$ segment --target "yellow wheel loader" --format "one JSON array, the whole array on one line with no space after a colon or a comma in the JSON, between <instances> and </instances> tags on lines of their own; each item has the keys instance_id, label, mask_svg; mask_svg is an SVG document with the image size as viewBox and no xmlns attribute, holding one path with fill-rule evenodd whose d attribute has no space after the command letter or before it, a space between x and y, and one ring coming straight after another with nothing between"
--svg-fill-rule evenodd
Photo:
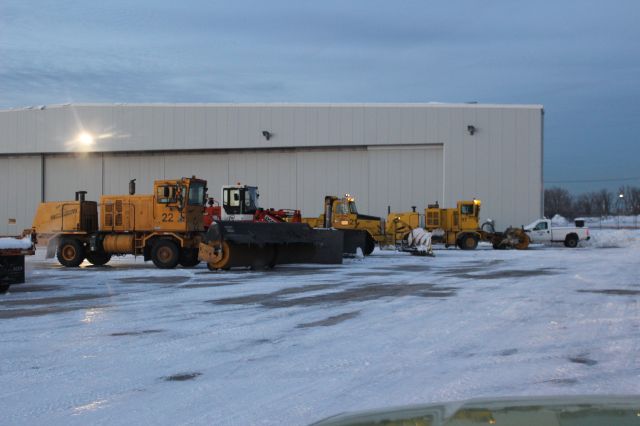
<instances>
[{"instance_id":1,"label":"yellow wheel loader","mask_svg":"<svg viewBox=\"0 0 640 426\"><path fill-rule=\"evenodd\" d=\"M388 213L386 223L379 217L367 215L359 213L356 205L355 198L349 194L342 197L325 196L324 205L324 213L318 217L302 218L302 222L306 223L315 228L333 228L345 231L345 252L350 248L360 248L365 256L372 253L377 244L382 248L392 247L400 250L422 255L432 254L429 236L419 231L412 235L412 231L420 228L420 216L416 211L399 213L393 212Z\"/></svg>"}]
</instances>

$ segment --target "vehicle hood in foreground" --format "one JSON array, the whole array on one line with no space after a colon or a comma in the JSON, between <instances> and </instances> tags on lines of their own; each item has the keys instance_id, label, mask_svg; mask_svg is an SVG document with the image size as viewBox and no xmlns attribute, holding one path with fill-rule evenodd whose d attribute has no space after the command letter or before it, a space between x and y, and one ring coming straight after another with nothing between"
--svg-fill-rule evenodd
<instances>
[{"instance_id":1,"label":"vehicle hood in foreground","mask_svg":"<svg viewBox=\"0 0 640 426\"><path fill-rule=\"evenodd\" d=\"M332 417L313 424L317 426L378 425L392 426L397 425L443 426L499 425L518 426L532 425L543 426L616 425L640 425L640 396L551 396L547 397L526 397L491 399L475 399L463 401L404 407L350 414L343 414Z\"/></svg>"}]
</instances>

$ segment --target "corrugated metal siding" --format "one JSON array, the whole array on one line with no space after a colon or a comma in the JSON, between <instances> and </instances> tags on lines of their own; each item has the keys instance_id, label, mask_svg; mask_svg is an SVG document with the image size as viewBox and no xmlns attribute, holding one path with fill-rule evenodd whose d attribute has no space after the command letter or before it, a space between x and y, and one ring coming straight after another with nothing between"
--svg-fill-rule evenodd
<instances>
[{"instance_id":1,"label":"corrugated metal siding","mask_svg":"<svg viewBox=\"0 0 640 426\"><path fill-rule=\"evenodd\" d=\"M78 149L71 143L82 130L103 136L91 150L96 151L138 151L161 150L271 148L285 147L352 146L386 145L391 141L402 144L447 143L450 136L463 131L483 113L495 116L509 111L515 114L540 116L541 107L503 107L476 105L434 105L426 104L388 105L357 105L128 105L76 105L51 107L43 110L0 111L0 126L6 130L0 138L3 153L17 153L66 152ZM272 132L275 136L268 141L262 135L263 129Z\"/></svg>"},{"instance_id":2,"label":"corrugated metal siding","mask_svg":"<svg viewBox=\"0 0 640 426\"><path fill-rule=\"evenodd\" d=\"M165 170L165 155L161 154L155 155L151 154L139 155L106 155L105 153L104 158L103 184L104 194L111 195L125 194L128 193L128 184L131 179L136 179L137 192L142 194L151 193L154 180L164 178Z\"/></svg>"},{"instance_id":3,"label":"corrugated metal siding","mask_svg":"<svg viewBox=\"0 0 640 426\"><path fill-rule=\"evenodd\" d=\"M83 190L87 192L87 199L96 199L102 192L102 163L100 155L91 155L77 156L74 155L70 156L51 156L46 158L45 173L45 201L69 200L73 200L75 195L75 191Z\"/></svg>"},{"instance_id":4,"label":"corrugated metal siding","mask_svg":"<svg viewBox=\"0 0 640 426\"><path fill-rule=\"evenodd\" d=\"M307 214L319 214L324 194L350 192L357 196L361 209L372 214L385 214L387 204L396 210L437 200L450 207L459 199L480 198L483 202L482 217L496 219L499 228L526 223L541 214L542 168L542 111L540 107L464 105L85 105L32 110L0 112L0 153L49 153L73 151L79 148L72 143L82 129L103 136L92 149L102 152L77 156L47 156L46 199L69 199L77 188L88 190L90 198L101 191L111 195L126 192L129 179L138 178L138 192L147 193L156 178L197 175L209 179L212 195L218 196L220 184L239 182L260 185L264 207L299 207ZM405 147L382 154L373 148L388 145ZM261 134L262 130L273 132L273 138L268 142ZM467 132L468 124L478 128L473 136ZM8 216L0 216L5 223Z\"/></svg>"},{"instance_id":5,"label":"corrugated metal siding","mask_svg":"<svg viewBox=\"0 0 640 426\"><path fill-rule=\"evenodd\" d=\"M0 157L0 235L19 235L23 230L31 227L33 214L41 198L41 157L34 156L32 157ZM16 219L16 224L9 224L9 219Z\"/></svg>"},{"instance_id":6,"label":"corrugated metal siding","mask_svg":"<svg viewBox=\"0 0 640 426\"><path fill-rule=\"evenodd\" d=\"M416 148L398 147L369 147L369 191L368 195L370 211L374 211L379 215L386 214L387 206L391 206L391 211L409 211L414 205L421 213L428 204L442 199L443 184L442 183L443 159L441 146L428 146Z\"/></svg>"},{"instance_id":7,"label":"corrugated metal siding","mask_svg":"<svg viewBox=\"0 0 640 426\"><path fill-rule=\"evenodd\" d=\"M341 150L323 150L299 152L296 159L297 207L302 210L305 215L317 215L322 212L325 195L342 195L346 193L350 193L357 197L361 209L369 208L367 195L369 187L368 176L369 161L366 150L360 149L345 149Z\"/></svg>"}]
</instances>

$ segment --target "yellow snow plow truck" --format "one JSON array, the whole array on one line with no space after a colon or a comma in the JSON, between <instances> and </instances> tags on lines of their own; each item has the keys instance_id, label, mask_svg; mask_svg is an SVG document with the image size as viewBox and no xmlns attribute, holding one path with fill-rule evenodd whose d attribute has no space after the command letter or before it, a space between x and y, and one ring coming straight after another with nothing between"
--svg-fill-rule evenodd
<instances>
[{"instance_id":1,"label":"yellow snow plow truck","mask_svg":"<svg viewBox=\"0 0 640 426\"><path fill-rule=\"evenodd\" d=\"M183 266L195 266L198 262L198 249L204 231L203 216L206 188L206 181L194 177L155 181L153 194L135 195L135 181L130 182L128 195L105 195L100 197L100 204L85 199L86 191L77 191L74 201L57 201L41 203L36 212L33 223L40 244L47 246L47 257L57 256L59 262L66 267L78 267L85 259L94 265L104 265L115 255L133 254L143 256L145 260L151 260L159 268L173 268L179 264Z\"/></svg>"},{"instance_id":2,"label":"yellow snow plow truck","mask_svg":"<svg viewBox=\"0 0 640 426\"><path fill-rule=\"evenodd\" d=\"M491 243L494 249L503 249L507 248L526 249L529 245L530 241L528 236L524 230L520 228L509 227L503 232L495 231L493 222L489 220L480 225L479 220L481 201L477 199L467 201L458 201L455 208L440 208L437 202L425 208L425 229L432 233L432 239L434 243L443 243L446 247L455 246L464 250L475 250L479 241L486 241Z\"/></svg>"}]
</instances>

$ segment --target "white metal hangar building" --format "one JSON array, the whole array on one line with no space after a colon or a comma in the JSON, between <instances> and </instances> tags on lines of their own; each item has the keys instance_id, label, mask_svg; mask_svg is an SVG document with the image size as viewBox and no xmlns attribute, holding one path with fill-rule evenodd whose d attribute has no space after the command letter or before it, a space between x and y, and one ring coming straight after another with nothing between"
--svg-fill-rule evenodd
<instances>
[{"instance_id":1,"label":"white metal hangar building","mask_svg":"<svg viewBox=\"0 0 640 426\"><path fill-rule=\"evenodd\" d=\"M389 205L392 211L422 210L436 200L444 207L454 206L457 200L476 198L482 199L481 218L494 218L498 229L528 223L542 215L543 108L539 105L422 104L75 104L0 111L0 234L16 234L29 227L39 201L71 200L76 190L88 190L87 199L98 201L101 194L127 193L129 179L137 179L137 193L151 193L153 180L195 175L208 180L209 194L218 198L221 185L239 183L259 186L261 207L299 208L306 217L321 214L325 194L354 194L360 212L385 217Z\"/></svg>"}]
</instances>

